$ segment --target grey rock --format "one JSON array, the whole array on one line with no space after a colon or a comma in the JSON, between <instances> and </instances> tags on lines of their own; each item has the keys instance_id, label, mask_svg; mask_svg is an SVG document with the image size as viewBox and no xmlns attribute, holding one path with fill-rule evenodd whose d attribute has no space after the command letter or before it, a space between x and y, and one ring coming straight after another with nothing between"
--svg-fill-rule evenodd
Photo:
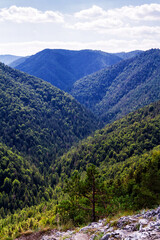
<instances>
[{"instance_id":1,"label":"grey rock","mask_svg":"<svg viewBox=\"0 0 160 240\"><path fill-rule=\"evenodd\" d=\"M139 222L139 224L143 225L147 225L148 223L148 219L140 219Z\"/></svg>"},{"instance_id":2,"label":"grey rock","mask_svg":"<svg viewBox=\"0 0 160 240\"><path fill-rule=\"evenodd\" d=\"M160 213L160 207L159 207L155 210L157 215L158 214Z\"/></svg>"},{"instance_id":3,"label":"grey rock","mask_svg":"<svg viewBox=\"0 0 160 240\"><path fill-rule=\"evenodd\" d=\"M91 226L97 224L97 222L93 222L88 225L89 226Z\"/></svg>"},{"instance_id":4,"label":"grey rock","mask_svg":"<svg viewBox=\"0 0 160 240\"><path fill-rule=\"evenodd\" d=\"M110 234L106 234L99 240L108 240L110 238Z\"/></svg>"},{"instance_id":5,"label":"grey rock","mask_svg":"<svg viewBox=\"0 0 160 240\"><path fill-rule=\"evenodd\" d=\"M115 223L116 229L115 227L111 227L111 222L106 225L105 226L106 220L104 219L100 220L97 222L93 222L87 226L79 230L79 233L76 233L73 231L68 230L67 232L53 231L53 235L46 236L46 235L41 238L41 240L59 240L63 239L70 240L85 240L93 240L96 236L98 237L100 233L103 233L103 238L102 236L101 240L154 240L160 240L160 208L159 206L156 210L144 211L141 212L141 214L134 215L132 216L122 217L115 222L116 224Z\"/></svg>"},{"instance_id":6,"label":"grey rock","mask_svg":"<svg viewBox=\"0 0 160 240\"><path fill-rule=\"evenodd\" d=\"M90 227L92 226L87 226L82 228L81 228L79 232L87 231L92 228Z\"/></svg>"},{"instance_id":7,"label":"grey rock","mask_svg":"<svg viewBox=\"0 0 160 240\"><path fill-rule=\"evenodd\" d=\"M90 238L89 240L94 240L94 239L96 236L96 234L93 234Z\"/></svg>"},{"instance_id":8,"label":"grey rock","mask_svg":"<svg viewBox=\"0 0 160 240\"><path fill-rule=\"evenodd\" d=\"M137 230L135 224L130 224L132 225L126 225L123 229L129 232Z\"/></svg>"},{"instance_id":9,"label":"grey rock","mask_svg":"<svg viewBox=\"0 0 160 240\"><path fill-rule=\"evenodd\" d=\"M97 222L101 223L105 223L106 221L106 219L101 219Z\"/></svg>"},{"instance_id":10,"label":"grey rock","mask_svg":"<svg viewBox=\"0 0 160 240\"><path fill-rule=\"evenodd\" d=\"M52 237L47 236L43 236L41 240L56 240L56 238L55 238L51 236Z\"/></svg>"},{"instance_id":11,"label":"grey rock","mask_svg":"<svg viewBox=\"0 0 160 240\"><path fill-rule=\"evenodd\" d=\"M113 227L111 227L107 229L107 232L112 232L114 230Z\"/></svg>"},{"instance_id":12,"label":"grey rock","mask_svg":"<svg viewBox=\"0 0 160 240\"><path fill-rule=\"evenodd\" d=\"M141 217L142 215L143 214L138 214L134 216L138 218Z\"/></svg>"}]
</instances>

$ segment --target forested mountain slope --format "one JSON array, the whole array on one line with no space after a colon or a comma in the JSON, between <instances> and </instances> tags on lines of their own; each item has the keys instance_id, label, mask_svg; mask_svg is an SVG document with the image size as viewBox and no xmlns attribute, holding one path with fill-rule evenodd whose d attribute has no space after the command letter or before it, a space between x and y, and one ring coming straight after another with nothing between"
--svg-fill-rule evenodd
<instances>
[{"instance_id":1,"label":"forested mountain slope","mask_svg":"<svg viewBox=\"0 0 160 240\"><path fill-rule=\"evenodd\" d=\"M93 136L88 138L83 141L76 147L71 149L68 153L61 157L61 160L56 163L61 166L62 172L67 173L67 176L70 175L70 170L73 169L85 169L87 164L91 163L101 168L105 168L107 170L108 167L114 168L114 164L118 163L123 162L129 158L136 155L140 155L145 152L149 151L160 144L160 100L150 105L127 115L127 116L108 125L104 128L100 130L97 130Z\"/></svg>"},{"instance_id":2,"label":"forested mountain slope","mask_svg":"<svg viewBox=\"0 0 160 240\"><path fill-rule=\"evenodd\" d=\"M142 53L134 58L122 61L110 67L97 72L91 75L85 77L75 82L73 89L71 90L71 94L81 103L91 110L99 116L107 123L112 121L125 115L130 112L160 99L160 49L152 49Z\"/></svg>"},{"instance_id":3,"label":"forested mountain slope","mask_svg":"<svg viewBox=\"0 0 160 240\"><path fill-rule=\"evenodd\" d=\"M50 162L54 161L55 157L68 149L76 142L80 139L84 138L98 127L98 122L90 112L86 110L75 100L72 97L48 83L35 77L30 76L19 71L11 68L0 63L0 141L15 150L30 156L32 158L34 158L34 163L41 168L41 172L50 166Z\"/></svg>"},{"instance_id":4,"label":"forested mountain slope","mask_svg":"<svg viewBox=\"0 0 160 240\"><path fill-rule=\"evenodd\" d=\"M94 135L83 141L76 147L71 149L66 155L57 160L57 168L60 169L59 175L66 179L66 185L65 190L69 195L68 199L60 204L60 208L63 219L67 218L67 220L71 219L76 223L88 220L93 221L92 214L94 208L94 219L99 216L100 217L117 212L117 211L139 209L148 207L152 207L160 202L160 191L159 187L160 181L160 101L128 115L124 118L120 119L100 130L96 131ZM68 180L68 176L72 177Z\"/></svg>"},{"instance_id":5,"label":"forested mountain slope","mask_svg":"<svg viewBox=\"0 0 160 240\"><path fill-rule=\"evenodd\" d=\"M132 113L100 130L96 131L94 135L81 142L77 147L73 147L70 151L59 158L52 164L49 173L53 180L57 177L58 184L54 191L53 201L45 202L52 192L50 187L43 193L44 186L51 186L49 181L45 182L48 178L48 173L44 175L45 181L41 178L37 178L39 174L36 169L34 171L30 170L24 158L16 156L10 151L9 153L0 146L0 153L2 157L6 156L1 165L1 176L12 179L13 189L10 196L14 196L13 192L20 188L19 193L23 193L24 184L20 184L16 181L21 179L30 187L30 181L34 183L34 189L29 190L29 200L33 193L36 201L36 195L33 191L40 190L42 198L41 204L18 212L13 215L9 215L6 219L1 219L0 236L4 239L10 235L14 239L24 233L28 234L38 230L54 229L61 226L68 227L78 226L93 220L93 207L95 211L95 220L116 214L122 211L130 211L158 205L160 200L160 191L159 187L160 181L160 101L159 101ZM1 190L7 189L6 186L10 186L11 181L7 179L1 185ZM4 199L8 197L5 190L0 196L2 200L1 205L5 204ZM22 169L26 174L25 179L21 174ZM0 213L3 217L4 209L1 208ZM43 187L39 189L39 182ZM20 158L20 167L17 159ZM15 177L18 180L14 181ZM7 205L8 207L13 205Z\"/></svg>"},{"instance_id":6,"label":"forested mountain slope","mask_svg":"<svg viewBox=\"0 0 160 240\"><path fill-rule=\"evenodd\" d=\"M74 82L79 79L87 75L99 70L107 66L109 66L118 62L122 59L115 55L99 51L89 50L73 51L69 50L53 49L55 50L46 49L30 57L20 65L16 66L16 68L27 73L43 79L51 83L55 86L63 90L68 91L70 90Z\"/></svg>"},{"instance_id":7,"label":"forested mountain slope","mask_svg":"<svg viewBox=\"0 0 160 240\"><path fill-rule=\"evenodd\" d=\"M13 153L12 149L7 148L5 145L0 143L0 217L4 217L7 213L13 213L17 209L21 209L27 206L31 206L36 204L40 204L41 200L48 200L52 195L53 190L46 184L43 176L39 172L37 168L29 161L23 157L19 154Z\"/></svg>"}]
</instances>

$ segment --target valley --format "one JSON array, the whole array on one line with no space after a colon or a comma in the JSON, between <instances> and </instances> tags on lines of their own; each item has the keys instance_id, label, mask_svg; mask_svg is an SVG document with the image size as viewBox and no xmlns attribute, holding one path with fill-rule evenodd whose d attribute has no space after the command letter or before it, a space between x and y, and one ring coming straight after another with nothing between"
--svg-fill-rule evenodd
<instances>
[{"instance_id":1,"label":"valley","mask_svg":"<svg viewBox=\"0 0 160 240\"><path fill-rule=\"evenodd\" d=\"M0 213L0 239L4 240L25 239L22 236L40 236L42 231L44 236L53 231L58 232L64 232L68 229L74 230L104 218L111 219L119 214L130 213L135 214L142 209L155 208L160 204L160 68L160 49L151 49L147 51L136 51L128 53L111 54L99 51L86 50L78 51L46 49L30 57L19 59L12 63L15 69L0 62ZM107 232L103 230L103 234L93 236L91 240L102 239Z\"/></svg>"},{"instance_id":2,"label":"valley","mask_svg":"<svg viewBox=\"0 0 160 240\"><path fill-rule=\"evenodd\" d=\"M160 86L159 82L160 70L160 49L151 49L151 50L143 52L137 56L120 62L114 65L109 68L104 69L93 74L85 77L75 82L72 89L70 93L81 103L93 112L98 116L106 123L112 122L133 111L139 108L149 104L160 99Z\"/></svg>"},{"instance_id":3,"label":"valley","mask_svg":"<svg viewBox=\"0 0 160 240\"><path fill-rule=\"evenodd\" d=\"M95 72L107 66L109 66L120 61L122 58L119 57L113 54L106 53L101 51L88 50L74 51L59 49L46 49L33 55L28 58L22 63L15 66L14 63L12 63L16 69L17 69L40 78L67 92L71 89L75 81L87 75Z\"/></svg>"}]
</instances>

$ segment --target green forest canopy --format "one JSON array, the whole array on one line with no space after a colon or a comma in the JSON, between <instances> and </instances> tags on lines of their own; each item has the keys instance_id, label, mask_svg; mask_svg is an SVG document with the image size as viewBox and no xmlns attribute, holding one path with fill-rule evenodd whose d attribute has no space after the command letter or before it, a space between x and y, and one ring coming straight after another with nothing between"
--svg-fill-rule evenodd
<instances>
[{"instance_id":1,"label":"green forest canopy","mask_svg":"<svg viewBox=\"0 0 160 240\"><path fill-rule=\"evenodd\" d=\"M113 122L113 121L122 117L130 112L134 111L139 108L159 100L160 98L160 49L152 49L147 51L146 51L133 58L122 61L108 68L106 68L95 73L85 77L75 82L73 87L70 93L81 103L97 115L102 118L105 123Z\"/></svg>"},{"instance_id":2,"label":"green forest canopy","mask_svg":"<svg viewBox=\"0 0 160 240\"><path fill-rule=\"evenodd\" d=\"M56 157L66 151L75 143L87 136L99 126L98 120L75 100L72 97L48 83L34 77L12 69L0 63L0 126L1 124L0 133L0 141L12 148L16 151L17 150L34 159L34 164L39 167L41 166L41 171L45 171L45 169L49 167L51 162L55 160Z\"/></svg>"}]
</instances>

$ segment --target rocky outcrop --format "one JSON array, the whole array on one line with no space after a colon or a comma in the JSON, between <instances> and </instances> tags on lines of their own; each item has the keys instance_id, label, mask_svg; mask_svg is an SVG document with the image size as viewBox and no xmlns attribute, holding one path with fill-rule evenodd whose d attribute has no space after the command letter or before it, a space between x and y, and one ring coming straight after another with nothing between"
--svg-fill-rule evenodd
<instances>
[{"instance_id":1,"label":"rocky outcrop","mask_svg":"<svg viewBox=\"0 0 160 240\"><path fill-rule=\"evenodd\" d=\"M160 207L155 210L148 211L137 215L132 216L128 216L122 217L119 219L111 222L105 226L100 226L102 223L101 221L98 228L95 224L95 226L92 226L98 229L95 235L96 236L100 235L99 232L103 232L105 234L99 239L104 240L112 240L116 239L131 240L135 240L146 239L144 240L160 239ZM105 225L105 219L104 221L104 225ZM92 239L91 237L90 240Z\"/></svg>"},{"instance_id":2,"label":"rocky outcrop","mask_svg":"<svg viewBox=\"0 0 160 240\"><path fill-rule=\"evenodd\" d=\"M142 240L140 239L149 240L160 240L160 207L156 208L158 209L142 212L139 214L131 216L125 216L113 221L106 223L106 219L100 220L98 222L94 222L80 229L73 231L68 230L67 232L62 232L54 230L49 233L39 237L35 240L93 240L120 240ZM25 238L29 240L33 240L32 235L31 238ZM23 237L18 240L24 239Z\"/></svg>"}]
</instances>

